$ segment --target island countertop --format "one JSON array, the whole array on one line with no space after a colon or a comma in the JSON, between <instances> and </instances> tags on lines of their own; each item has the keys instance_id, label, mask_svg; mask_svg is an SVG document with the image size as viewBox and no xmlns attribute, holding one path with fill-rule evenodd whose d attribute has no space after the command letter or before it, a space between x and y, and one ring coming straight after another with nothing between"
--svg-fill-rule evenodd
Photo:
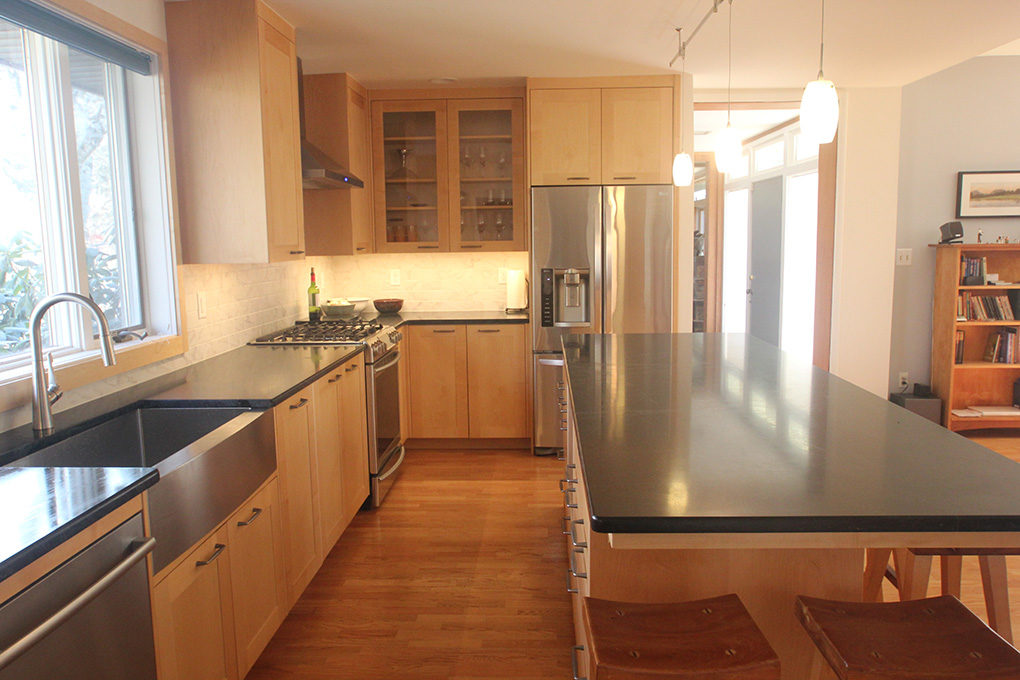
<instances>
[{"instance_id":1,"label":"island countertop","mask_svg":"<svg viewBox=\"0 0 1020 680\"><path fill-rule=\"evenodd\" d=\"M565 346L565 363L573 421L594 531L613 533L914 532L1020 532L1020 465L758 339L736 334L573 335Z\"/></svg>"}]
</instances>

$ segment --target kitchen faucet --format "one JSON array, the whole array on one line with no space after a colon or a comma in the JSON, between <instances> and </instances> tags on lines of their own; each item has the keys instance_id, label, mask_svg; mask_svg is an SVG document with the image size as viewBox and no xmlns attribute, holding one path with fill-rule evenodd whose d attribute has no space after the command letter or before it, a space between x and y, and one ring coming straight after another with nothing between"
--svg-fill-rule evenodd
<instances>
[{"instance_id":1,"label":"kitchen faucet","mask_svg":"<svg viewBox=\"0 0 1020 680\"><path fill-rule=\"evenodd\" d=\"M33 309L30 319L31 338L30 340L33 357L33 431L40 436L53 432L53 424L51 407L63 394L56 382L51 353L47 355L49 366L49 383L46 385L41 327L42 319L49 308L60 302L71 302L79 304L90 310L100 328L99 338L101 343L104 365L109 366L116 363L111 334L107 319L98 305L89 297L69 292L53 294L39 302Z\"/></svg>"}]
</instances>

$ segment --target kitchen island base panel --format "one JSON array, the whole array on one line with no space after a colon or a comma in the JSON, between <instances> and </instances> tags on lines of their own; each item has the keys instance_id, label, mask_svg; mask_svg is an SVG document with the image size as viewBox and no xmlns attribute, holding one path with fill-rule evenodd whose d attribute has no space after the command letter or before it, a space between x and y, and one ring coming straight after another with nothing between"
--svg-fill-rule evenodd
<instances>
[{"instance_id":1,"label":"kitchen island base panel","mask_svg":"<svg viewBox=\"0 0 1020 680\"><path fill-rule=\"evenodd\" d=\"M827 670L818 677L814 661L816 649L795 616L795 597L802 594L827 599L860 601L864 550L858 549L758 549L620 550L610 548L605 535L592 532L588 570L590 597L646 603L703 599L729 593L737 594L780 658L783 680L835 677Z\"/></svg>"}]
</instances>

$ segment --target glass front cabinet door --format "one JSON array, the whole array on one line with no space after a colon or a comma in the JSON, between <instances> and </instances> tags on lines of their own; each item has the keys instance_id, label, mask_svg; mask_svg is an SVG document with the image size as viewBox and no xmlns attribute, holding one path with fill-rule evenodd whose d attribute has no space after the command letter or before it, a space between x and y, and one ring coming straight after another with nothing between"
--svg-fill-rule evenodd
<instances>
[{"instance_id":1,"label":"glass front cabinet door","mask_svg":"<svg viewBox=\"0 0 1020 680\"><path fill-rule=\"evenodd\" d=\"M518 99L493 99L489 100L448 100L450 203L450 250L468 252L475 250L525 250L524 134L523 103Z\"/></svg>"},{"instance_id":2,"label":"glass front cabinet door","mask_svg":"<svg viewBox=\"0 0 1020 680\"><path fill-rule=\"evenodd\" d=\"M375 211L376 243L378 252L432 252L449 249L448 231L449 215L447 164L447 126L446 100L402 102L378 101L373 103L373 166L375 174Z\"/></svg>"}]
</instances>

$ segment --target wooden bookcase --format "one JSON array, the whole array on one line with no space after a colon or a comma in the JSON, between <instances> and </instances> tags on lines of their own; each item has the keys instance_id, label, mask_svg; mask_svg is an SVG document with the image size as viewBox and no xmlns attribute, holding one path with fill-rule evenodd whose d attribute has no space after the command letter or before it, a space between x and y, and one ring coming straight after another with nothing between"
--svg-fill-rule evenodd
<instances>
[{"instance_id":1,"label":"wooden bookcase","mask_svg":"<svg viewBox=\"0 0 1020 680\"><path fill-rule=\"evenodd\" d=\"M1013 384L1020 376L1020 363L994 363L984 360L985 347L990 335L1005 327L1020 327L1020 321L957 321L957 298L961 293L968 292L973 296L1003 294L1020 289L1020 285L962 285L961 264L964 257L987 259L987 273L996 273L1002 281L1020 282L1020 244L952 244L931 246L936 249L931 372L933 392L943 400L943 424L952 431L991 428L1020 428L1020 417L961 417L952 415L952 410L981 405L1012 405ZM963 361L956 364L956 331L964 332ZM1015 316L1020 317L1020 310L1015 310Z\"/></svg>"}]
</instances>

